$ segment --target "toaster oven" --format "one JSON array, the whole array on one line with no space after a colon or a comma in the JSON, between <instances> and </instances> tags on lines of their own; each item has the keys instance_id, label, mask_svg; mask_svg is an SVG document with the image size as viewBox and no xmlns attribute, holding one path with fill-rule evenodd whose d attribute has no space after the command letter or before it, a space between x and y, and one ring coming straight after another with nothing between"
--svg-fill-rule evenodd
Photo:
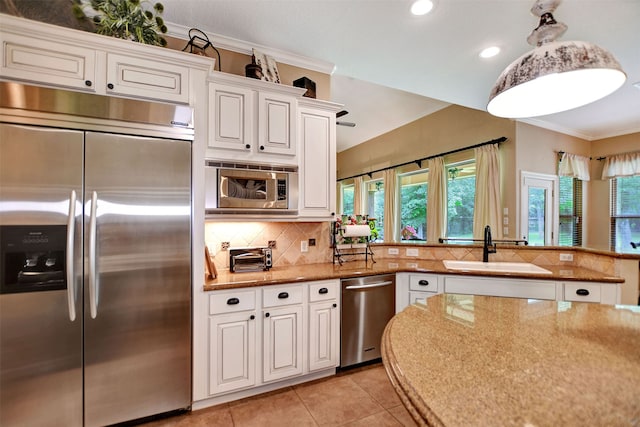
<instances>
[{"instance_id":1,"label":"toaster oven","mask_svg":"<svg viewBox=\"0 0 640 427\"><path fill-rule=\"evenodd\" d=\"M272 253L271 248L265 247L254 247L252 248L230 248L229 253L230 258L229 263L231 273L232 272L247 272L264 271L269 270L272 266Z\"/></svg>"}]
</instances>

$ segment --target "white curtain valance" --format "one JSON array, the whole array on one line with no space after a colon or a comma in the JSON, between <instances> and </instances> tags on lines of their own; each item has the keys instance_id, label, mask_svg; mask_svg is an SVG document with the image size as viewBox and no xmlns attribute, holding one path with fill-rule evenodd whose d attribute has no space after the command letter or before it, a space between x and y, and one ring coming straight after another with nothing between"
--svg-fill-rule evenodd
<instances>
[{"instance_id":1,"label":"white curtain valance","mask_svg":"<svg viewBox=\"0 0 640 427\"><path fill-rule=\"evenodd\" d=\"M586 181L590 181L590 159L589 157L563 152L559 165L558 175L571 177Z\"/></svg>"},{"instance_id":2,"label":"white curtain valance","mask_svg":"<svg viewBox=\"0 0 640 427\"><path fill-rule=\"evenodd\" d=\"M602 178L603 180L612 178L632 176L640 175L640 152L635 152L633 153L627 153L610 156L607 156L603 167Z\"/></svg>"}]
</instances>

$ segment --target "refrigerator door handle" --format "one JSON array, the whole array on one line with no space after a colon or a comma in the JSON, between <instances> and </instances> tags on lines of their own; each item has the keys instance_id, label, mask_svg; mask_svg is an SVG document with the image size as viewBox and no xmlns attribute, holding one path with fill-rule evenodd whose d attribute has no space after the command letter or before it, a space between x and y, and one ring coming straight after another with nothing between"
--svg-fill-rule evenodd
<instances>
[{"instance_id":1,"label":"refrigerator door handle","mask_svg":"<svg viewBox=\"0 0 640 427\"><path fill-rule=\"evenodd\" d=\"M75 321L76 317L75 296L75 276L74 267L75 223L76 200L77 198L75 190L72 190L70 196L68 217L67 230L67 241L66 252L67 256L66 260L67 280L67 287L68 307L69 317L71 322Z\"/></svg>"},{"instance_id":2,"label":"refrigerator door handle","mask_svg":"<svg viewBox=\"0 0 640 427\"><path fill-rule=\"evenodd\" d=\"M96 270L97 232L97 218L96 214L97 208L97 200L98 198L96 190L92 192L90 215L89 238L89 289L90 311L91 318L94 319L97 317L98 284Z\"/></svg>"}]
</instances>

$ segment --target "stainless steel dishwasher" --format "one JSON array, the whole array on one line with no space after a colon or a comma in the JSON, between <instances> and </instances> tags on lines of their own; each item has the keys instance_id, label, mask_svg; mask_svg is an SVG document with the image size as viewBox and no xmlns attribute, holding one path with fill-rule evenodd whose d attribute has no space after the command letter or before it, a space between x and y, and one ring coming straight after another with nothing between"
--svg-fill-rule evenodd
<instances>
[{"instance_id":1,"label":"stainless steel dishwasher","mask_svg":"<svg viewBox=\"0 0 640 427\"><path fill-rule=\"evenodd\" d=\"M395 313L395 274L389 274L345 279L341 280L342 305L341 316L341 349L340 366L344 367L376 359L381 357L381 339L385 326Z\"/></svg>"}]
</instances>

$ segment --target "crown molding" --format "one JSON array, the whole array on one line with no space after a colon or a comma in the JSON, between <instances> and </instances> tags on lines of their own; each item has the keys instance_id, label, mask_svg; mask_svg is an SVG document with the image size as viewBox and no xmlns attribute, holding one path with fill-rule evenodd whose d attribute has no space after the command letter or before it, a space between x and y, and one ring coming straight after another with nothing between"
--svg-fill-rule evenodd
<instances>
[{"instance_id":1,"label":"crown molding","mask_svg":"<svg viewBox=\"0 0 640 427\"><path fill-rule=\"evenodd\" d=\"M252 55L252 49L254 48L266 54L271 56L278 62L306 69L331 75L335 69L335 64L328 62L280 50L257 44L255 44L209 32L203 31L209 38L212 44L217 48L248 55ZM166 23L168 30L166 35L187 41L188 39L188 32L192 28L171 23Z\"/></svg>"}]
</instances>

